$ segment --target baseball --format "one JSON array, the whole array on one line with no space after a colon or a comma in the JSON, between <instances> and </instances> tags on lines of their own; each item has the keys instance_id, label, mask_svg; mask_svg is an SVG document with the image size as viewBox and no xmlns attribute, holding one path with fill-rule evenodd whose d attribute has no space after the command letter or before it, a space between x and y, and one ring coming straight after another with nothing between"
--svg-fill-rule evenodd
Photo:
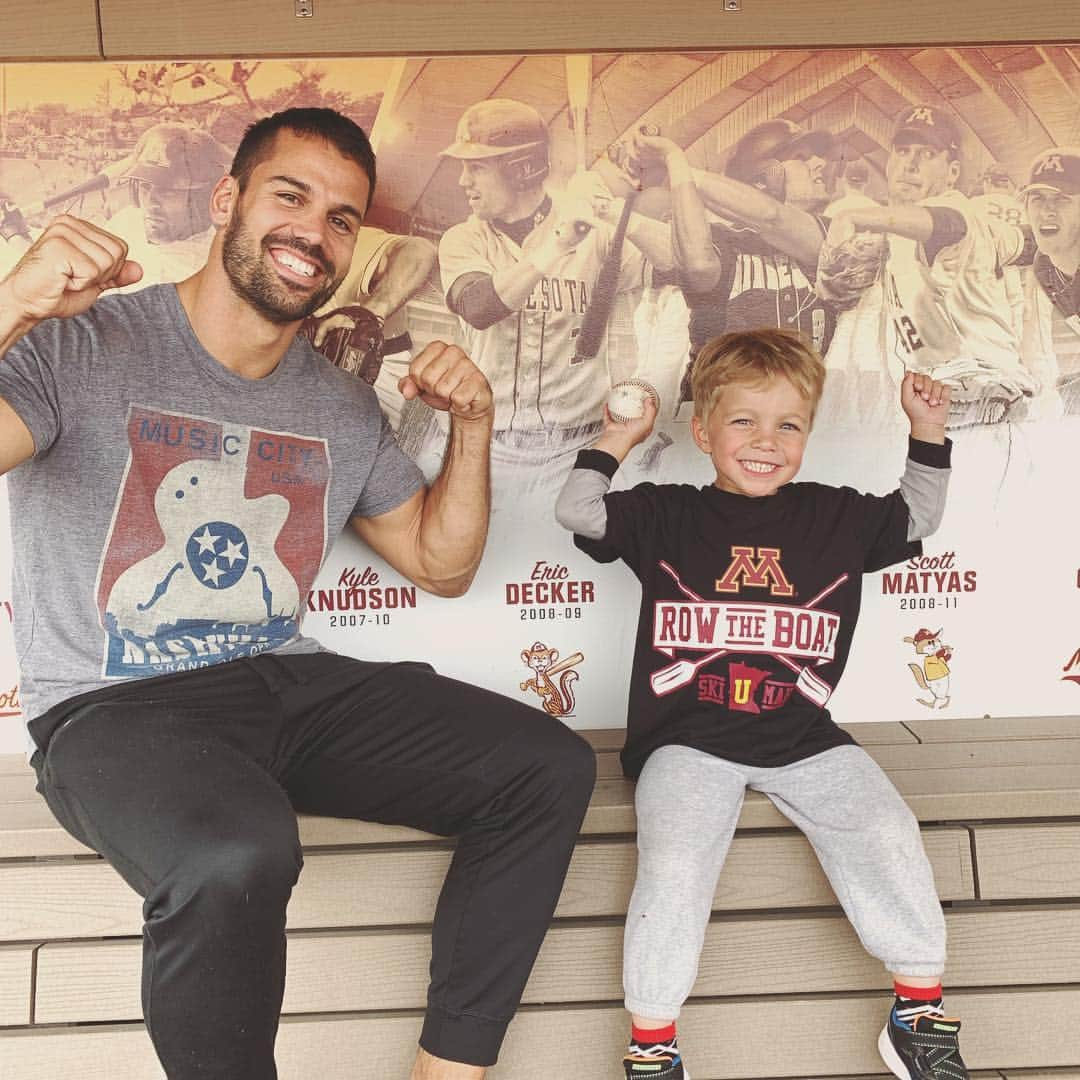
<instances>
[{"instance_id":1,"label":"baseball","mask_svg":"<svg viewBox=\"0 0 1080 1080\"><path fill-rule=\"evenodd\" d=\"M618 383L611 388L606 403L609 414L617 422L625 422L639 418L643 415L646 397L651 397L657 410L660 403L657 391L647 382L636 377Z\"/></svg>"}]
</instances>

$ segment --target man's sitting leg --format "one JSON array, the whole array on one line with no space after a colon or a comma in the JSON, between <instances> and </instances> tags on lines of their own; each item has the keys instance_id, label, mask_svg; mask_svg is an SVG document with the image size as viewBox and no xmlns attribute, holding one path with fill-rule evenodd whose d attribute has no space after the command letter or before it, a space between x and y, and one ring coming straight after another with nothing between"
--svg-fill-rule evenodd
<instances>
[{"instance_id":1,"label":"man's sitting leg","mask_svg":"<svg viewBox=\"0 0 1080 1080\"><path fill-rule=\"evenodd\" d=\"M52 738L43 762L38 758L42 791L57 817L74 835L100 852L144 899L143 1009L147 1027L169 1080L272 1080L276 1075L273 1052L284 984L286 905L302 864L295 814L282 788L261 766L262 746L242 747L244 728L231 722L237 702L230 702L229 680L256 717L269 703L255 699L261 685L242 664L230 664L167 682L208 691L202 703L144 702L121 690L78 707ZM153 685L167 680L146 680L144 692L149 698ZM273 734L251 725L259 739Z\"/></svg>"},{"instance_id":2,"label":"man's sitting leg","mask_svg":"<svg viewBox=\"0 0 1080 1080\"><path fill-rule=\"evenodd\" d=\"M544 712L471 685L442 677L423 664L386 665L372 675L371 665L326 654L283 659L295 678L307 680L281 696L301 740L292 754L299 763L284 780L296 807L306 812L406 825L459 839L434 915L428 1006L414 1080L482 1077L483 1068L494 1063L554 910L594 780L596 756L584 740Z\"/></svg>"}]
</instances>

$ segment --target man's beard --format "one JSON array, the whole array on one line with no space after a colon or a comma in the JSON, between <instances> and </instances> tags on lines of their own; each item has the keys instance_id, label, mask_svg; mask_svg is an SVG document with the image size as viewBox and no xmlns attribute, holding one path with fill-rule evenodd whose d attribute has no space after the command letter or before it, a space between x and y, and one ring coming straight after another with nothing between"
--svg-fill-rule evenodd
<instances>
[{"instance_id":1,"label":"man's beard","mask_svg":"<svg viewBox=\"0 0 1080 1080\"><path fill-rule=\"evenodd\" d=\"M335 292L344 276L338 277L320 245L312 245L298 237L267 235L257 244L237 211L224 232L222 252L223 266L235 294L273 323L284 324L301 321L325 304ZM292 250L324 271L326 280L322 287L310 293L293 293L267 263L270 246Z\"/></svg>"}]
</instances>

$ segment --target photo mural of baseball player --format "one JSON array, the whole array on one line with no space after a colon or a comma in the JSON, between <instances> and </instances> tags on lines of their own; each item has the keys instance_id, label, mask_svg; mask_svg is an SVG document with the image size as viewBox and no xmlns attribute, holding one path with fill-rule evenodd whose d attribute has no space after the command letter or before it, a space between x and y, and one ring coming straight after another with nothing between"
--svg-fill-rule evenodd
<instances>
[{"instance_id":1,"label":"photo mural of baseball player","mask_svg":"<svg viewBox=\"0 0 1080 1080\"><path fill-rule=\"evenodd\" d=\"M1052 147L1035 158L1022 193L1037 250L1026 298L1024 332L1024 354L1031 368L1046 372L1047 385L1057 387L1065 413L1080 414L1080 273L1080 151L1080 147Z\"/></svg>"},{"instance_id":2,"label":"photo mural of baseball player","mask_svg":"<svg viewBox=\"0 0 1080 1080\"><path fill-rule=\"evenodd\" d=\"M878 332L870 341L857 332L848 341L854 355L878 357L880 378L897 385L906 369L920 370L952 384L954 392L950 427L954 429L1002 422L1024 415L1038 393L1052 393L1054 388L1040 385L1021 360L1013 300L1009 294L1004 268L1031 263L1033 243L1019 223L977 205L959 190L961 140L955 120L944 107L917 105L903 108L896 119L885 167L888 198L887 206L842 209L831 219L818 270L823 272L865 233L884 237L881 278L857 300L855 319L870 309L877 319L863 319L863 327L877 323ZM837 370L850 370L852 357L828 357ZM881 389L871 384L871 392L879 397Z\"/></svg>"},{"instance_id":3,"label":"photo mural of baseball player","mask_svg":"<svg viewBox=\"0 0 1080 1080\"><path fill-rule=\"evenodd\" d=\"M680 381L677 405L689 401L689 378L695 357L707 340L725 332L773 325L801 330L821 354L829 348L836 312L814 291L813 272L827 224L815 215L829 202L824 169L836 143L828 132L808 132L792 121L778 118L757 123L736 142L722 173L692 169L682 149L670 139L636 132L631 141L631 158L642 168L661 166L670 194L670 217L676 268L674 279L684 293L688 309L689 364Z\"/></svg>"},{"instance_id":4,"label":"photo mural of baseball player","mask_svg":"<svg viewBox=\"0 0 1080 1080\"><path fill-rule=\"evenodd\" d=\"M453 142L441 154L460 163L459 184L471 214L445 232L439 244L440 270L448 308L460 318L464 345L491 382L495 396L496 416L492 450L493 489L496 498L537 490L557 491L578 450L590 444L601 429L605 399L614 381L608 349L608 324L619 296L641 292L645 258L663 270L673 265L667 226L633 211L632 199L615 197L598 174L579 171L561 188L545 182L550 172L548 128L538 110L513 99L492 99L473 104L462 114Z\"/></svg>"},{"instance_id":5,"label":"photo mural of baseball player","mask_svg":"<svg viewBox=\"0 0 1080 1080\"><path fill-rule=\"evenodd\" d=\"M140 135L131 154L119 164L118 184L129 189L130 204L108 218L108 229L128 242L130 256L143 267L143 277L136 288L155 283L181 280L204 265L214 231L210 223L209 200L212 187L228 170L232 152L209 132L184 122L168 122L152 125Z\"/></svg>"},{"instance_id":6,"label":"photo mural of baseball player","mask_svg":"<svg viewBox=\"0 0 1080 1080\"><path fill-rule=\"evenodd\" d=\"M551 503L578 451L596 438L611 387L633 377L649 382L661 401L655 435L627 463L628 482L693 480L698 466L684 396L696 353L713 334L765 325L799 329L824 355L829 373L806 473L829 483L837 474L866 490L891 490L890 455L878 451L897 431L896 383L911 368L953 385L954 497L937 541L962 583L984 582L958 598L940 569L913 567L866 599L865 639L891 655L883 669L903 671L887 700L910 703L910 674L896 644L912 633L912 609L923 626L941 622L928 608L899 608L900 602L948 602L949 634L969 672L946 710L1033 711L1032 697L977 676L978 638L993 621L976 617L995 565L1004 582L1022 527L1063 528L1055 479L1080 448L1080 47L1058 44L872 49L771 49L620 54L250 60L8 65L0 141L0 273L13 267L52 216L67 211L123 236L149 282L183 279L202 261L211 236L207 196L248 124L283 107L331 105L371 132L380 179L345 282L304 329L319 350L372 385L400 443L430 477L438 467L446 436L432 412L397 389L411 357L433 339L459 342L487 374L495 394L492 537L476 588L447 623L439 605L419 599L413 615L360 624L356 604L412 595L352 538L334 546L307 599L306 618L337 621L324 636L338 649L374 656L400 652L400 635L448 658L451 672L517 695L522 652L539 642L565 658L582 652L573 722L585 727L616 723L628 673L611 660L635 619L624 579L580 565L551 520ZM559 613L556 625L509 628L509 618L533 622L538 608ZM509 650L504 665L473 662L486 645ZM855 681L844 691L851 703L879 692ZM1038 704L1047 715L1076 707L1055 697ZM1048 570L1074 583L1076 567ZM142 641L154 625L125 628Z\"/></svg>"}]
</instances>

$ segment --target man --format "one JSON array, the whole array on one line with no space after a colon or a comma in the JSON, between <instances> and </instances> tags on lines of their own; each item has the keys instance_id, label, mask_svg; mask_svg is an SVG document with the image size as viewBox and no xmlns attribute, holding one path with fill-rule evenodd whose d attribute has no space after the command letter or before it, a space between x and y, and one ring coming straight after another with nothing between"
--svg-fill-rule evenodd
<instances>
[{"instance_id":1,"label":"man","mask_svg":"<svg viewBox=\"0 0 1080 1080\"><path fill-rule=\"evenodd\" d=\"M413 343L408 328L405 304L429 282L436 263L436 247L423 237L395 235L373 227L361 226L348 275L330 300L304 323L314 345L337 365L367 380L375 389L379 402L395 433L399 432L405 401L397 387L412 358Z\"/></svg>"},{"instance_id":2,"label":"man","mask_svg":"<svg viewBox=\"0 0 1080 1080\"><path fill-rule=\"evenodd\" d=\"M1032 370L1040 372L1060 396L1065 413L1080 414L1080 230L1080 147L1053 147L1039 154L1032 163L1028 182L1022 192L1037 251L1028 285L1024 341L1024 356Z\"/></svg>"},{"instance_id":3,"label":"man","mask_svg":"<svg viewBox=\"0 0 1080 1080\"><path fill-rule=\"evenodd\" d=\"M951 429L1017 419L1039 387L1021 363L1002 267L1031 261L1026 235L1020 226L979 213L956 187L960 173L960 135L950 113L936 106L917 105L904 108L895 121L886 169L889 206L861 207L838 212L832 220L825 245L835 250L861 230L888 234L889 250L880 289L869 292L858 305L870 304L881 318L864 320L876 341L855 333L849 343L856 357L873 357L878 366L879 397L892 399L889 383L899 383L905 369L922 371L953 385ZM842 358L827 357L830 368L845 368Z\"/></svg>"},{"instance_id":4,"label":"man","mask_svg":"<svg viewBox=\"0 0 1080 1080\"><path fill-rule=\"evenodd\" d=\"M144 273L139 285L181 280L203 266L214 234L209 215L209 196L214 184L229 167L230 155L223 145L208 132L180 123L171 122L154 125L140 135L120 180L130 185L134 205L110 217L108 228L128 243L130 256L142 266Z\"/></svg>"},{"instance_id":5,"label":"man","mask_svg":"<svg viewBox=\"0 0 1080 1080\"><path fill-rule=\"evenodd\" d=\"M603 301L612 305L616 295L640 288L643 268L642 247L655 262L671 263L666 226L637 214L628 214L622 251L615 250L614 229L597 215L620 218L624 203L613 199L596 176L584 172L572 182L572 192L546 192L544 182L549 170L547 126L538 112L521 101L494 99L473 104L460 118L454 143L441 154L461 162L460 182L472 216L445 232L438 249L447 307L460 317L469 351L492 384L496 418L492 452L497 496L543 483L556 490L577 451L590 443L602 426L604 401L611 384L607 339L602 327L594 355L582 356L580 337L588 308L598 302L597 282L605 262L617 273Z\"/></svg>"},{"instance_id":6,"label":"man","mask_svg":"<svg viewBox=\"0 0 1080 1080\"><path fill-rule=\"evenodd\" d=\"M144 898L144 1016L170 1080L269 1080L284 979L285 909L302 862L294 810L396 823L461 837L435 915L428 1008L412 1080L475 1080L494 1062L554 906L592 782L593 755L575 734L526 706L438 676L425 664L373 664L325 653L299 630L307 593L328 548L345 522L396 570L438 596L461 595L477 570L487 527L487 452L493 413L489 384L460 350L434 341L412 361L401 391L449 414L450 441L442 472L429 489L394 443L370 386L332 366L295 335L303 319L333 295L347 271L375 178L374 156L361 129L332 110L296 108L254 124L209 200L215 235L205 268L183 282L97 300L101 291L134 283L140 273L120 239L66 216L54 222L0 287L0 469L8 471L21 617L14 626L40 790L64 826L103 855Z\"/></svg>"},{"instance_id":7,"label":"man","mask_svg":"<svg viewBox=\"0 0 1080 1080\"><path fill-rule=\"evenodd\" d=\"M825 226L814 216L828 201L824 170L834 142L828 132L807 132L791 121L777 118L754 126L737 141L722 175L691 168L682 149L669 138L636 133L631 152L642 166L663 164L671 190L672 243L681 284L689 307L690 365L682 382L682 398L689 401L689 380L695 356L707 341L724 332L770 325L800 329L821 353L828 346L835 320L833 313L813 290L813 271ZM706 209L727 220L708 222Z\"/></svg>"}]
</instances>

